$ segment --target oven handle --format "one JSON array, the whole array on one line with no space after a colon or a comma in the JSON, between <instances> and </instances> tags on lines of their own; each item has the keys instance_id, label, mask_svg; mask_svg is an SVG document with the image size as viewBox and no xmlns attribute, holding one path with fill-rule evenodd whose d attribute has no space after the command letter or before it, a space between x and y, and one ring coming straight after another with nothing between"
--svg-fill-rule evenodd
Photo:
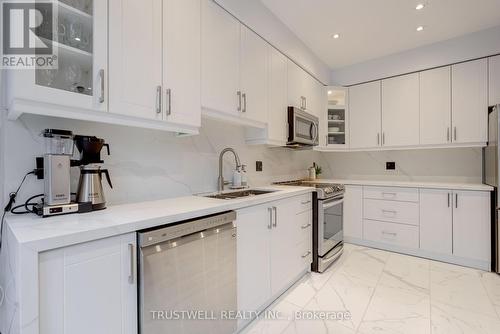
<instances>
[{"instance_id":1,"label":"oven handle","mask_svg":"<svg viewBox=\"0 0 500 334\"><path fill-rule=\"evenodd\" d=\"M343 198L329 202L323 202L323 209L328 209L343 203L344 202L344 198Z\"/></svg>"}]
</instances>

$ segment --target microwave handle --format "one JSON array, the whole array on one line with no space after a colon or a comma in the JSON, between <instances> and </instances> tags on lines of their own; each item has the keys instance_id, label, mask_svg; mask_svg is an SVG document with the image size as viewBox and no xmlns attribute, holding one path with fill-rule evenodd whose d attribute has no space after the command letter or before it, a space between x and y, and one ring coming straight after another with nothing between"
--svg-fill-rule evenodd
<instances>
[{"instance_id":1,"label":"microwave handle","mask_svg":"<svg viewBox=\"0 0 500 334\"><path fill-rule=\"evenodd\" d=\"M312 122L311 125L311 135L313 142L316 142L318 138L318 127L316 123L314 122Z\"/></svg>"}]
</instances>

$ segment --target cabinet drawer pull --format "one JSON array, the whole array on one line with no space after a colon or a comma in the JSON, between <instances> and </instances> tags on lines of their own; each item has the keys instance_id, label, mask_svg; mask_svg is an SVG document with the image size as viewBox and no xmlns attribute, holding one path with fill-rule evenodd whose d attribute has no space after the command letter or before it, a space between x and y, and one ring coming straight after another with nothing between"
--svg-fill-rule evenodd
<instances>
[{"instance_id":1,"label":"cabinet drawer pull","mask_svg":"<svg viewBox=\"0 0 500 334\"><path fill-rule=\"evenodd\" d=\"M300 203L303 205L305 205L311 203L311 200L307 200L309 201L304 201Z\"/></svg>"},{"instance_id":2,"label":"cabinet drawer pull","mask_svg":"<svg viewBox=\"0 0 500 334\"><path fill-rule=\"evenodd\" d=\"M301 229L306 229L311 226L313 225L309 223L307 224L303 225L302 224Z\"/></svg>"},{"instance_id":3,"label":"cabinet drawer pull","mask_svg":"<svg viewBox=\"0 0 500 334\"><path fill-rule=\"evenodd\" d=\"M383 197L391 197L393 198L397 196L397 194L396 193L384 192L382 194Z\"/></svg>"},{"instance_id":4,"label":"cabinet drawer pull","mask_svg":"<svg viewBox=\"0 0 500 334\"><path fill-rule=\"evenodd\" d=\"M398 236L397 235L397 233L393 232L382 231L383 236L384 235L388 235L394 237Z\"/></svg>"},{"instance_id":5,"label":"cabinet drawer pull","mask_svg":"<svg viewBox=\"0 0 500 334\"><path fill-rule=\"evenodd\" d=\"M311 251L307 251L303 256L302 254L302 258L304 258L308 257L311 253Z\"/></svg>"},{"instance_id":6,"label":"cabinet drawer pull","mask_svg":"<svg viewBox=\"0 0 500 334\"><path fill-rule=\"evenodd\" d=\"M156 89L156 113L159 114L162 112L162 86L158 85Z\"/></svg>"},{"instance_id":7,"label":"cabinet drawer pull","mask_svg":"<svg viewBox=\"0 0 500 334\"><path fill-rule=\"evenodd\" d=\"M128 278L128 282L131 284L135 283L134 282L134 245L130 243L129 242L128 247L129 254L130 260L129 273Z\"/></svg>"},{"instance_id":8,"label":"cabinet drawer pull","mask_svg":"<svg viewBox=\"0 0 500 334\"><path fill-rule=\"evenodd\" d=\"M391 210L386 210L382 209L382 212L384 215L391 214L392 216L396 216L397 215L397 211Z\"/></svg>"}]
</instances>

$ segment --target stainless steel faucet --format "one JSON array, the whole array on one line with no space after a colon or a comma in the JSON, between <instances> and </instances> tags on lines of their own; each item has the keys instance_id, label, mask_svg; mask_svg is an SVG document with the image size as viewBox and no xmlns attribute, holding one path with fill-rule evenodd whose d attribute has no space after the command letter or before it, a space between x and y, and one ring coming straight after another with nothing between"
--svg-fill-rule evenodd
<instances>
[{"instance_id":1,"label":"stainless steel faucet","mask_svg":"<svg viewBox=\"0 0 500 334\"><path fill-rule=\"evenodd\" d=\"M230 148L226 148L220 153L219 160L219 166L218 187L218 191L222 191L224 190L224 186L230 183L231 182L224 181L223 174L223 157L226 152L232 152L235 158L236 168L241 167L241 163L238 155L234 149Z\"/></svg>"}]
</instances>

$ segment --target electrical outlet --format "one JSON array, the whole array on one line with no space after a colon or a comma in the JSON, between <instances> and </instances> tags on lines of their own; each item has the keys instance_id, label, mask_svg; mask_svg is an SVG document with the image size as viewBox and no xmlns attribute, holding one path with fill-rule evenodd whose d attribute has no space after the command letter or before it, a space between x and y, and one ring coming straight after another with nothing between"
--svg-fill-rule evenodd
<instances>
[{"instance_id":1,"label":"electrical outlet","mask_svg":"<svg viewBox=\"0 0 500 334\"><path fill-rule=\"evenodd\" d=\"M396 168L396 163L394 162L386 162L386 170L395 170Z\"/></svg>"},{"instance_id":2,"label":"electrical outlet","mask_svg":"<svg viewBox=\"0 0 500 334\"><path fill-rule=\"evenodd\" d=\"M261 172L263 171L263 165L262 161L256 161L256 171Z\"/></svg>"}]
</instances>

